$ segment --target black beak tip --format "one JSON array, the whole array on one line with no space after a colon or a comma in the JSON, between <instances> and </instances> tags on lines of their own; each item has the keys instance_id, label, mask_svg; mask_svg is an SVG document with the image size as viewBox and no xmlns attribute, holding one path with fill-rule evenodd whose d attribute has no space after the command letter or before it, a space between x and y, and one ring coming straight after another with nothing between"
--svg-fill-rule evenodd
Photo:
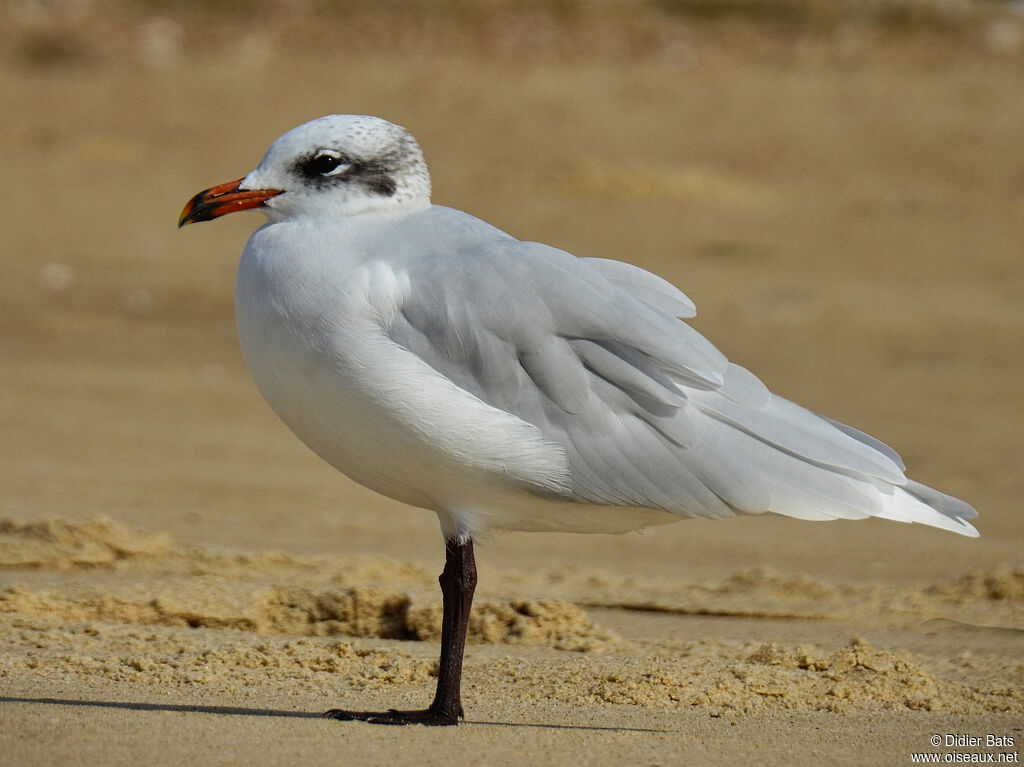
<instances>
[{"instance_id":1,"label":"black beak tip","mask_svg":"<svg viewBox=\"0 0 1024 767\"><path fill-rule=\"evenodd\" d=\"M185 210L179 217L178 224L179 229L189 224L211 220L212 216L209 215L209 211L204 211L200 209Z\"/></svg>"},{"instance_id":2,"label":"black beak tip","mask_svg":"<svg viewBox=\"0 0 1024 767\"><path fill-rule=\"evenodd\" d=\"M213 217L209 215L211 206L207 202L207 192L204 191L191 198L186 204L179 215L178 224L179 229L189 224L209 220Z\"/></svg>"}]
</instances>

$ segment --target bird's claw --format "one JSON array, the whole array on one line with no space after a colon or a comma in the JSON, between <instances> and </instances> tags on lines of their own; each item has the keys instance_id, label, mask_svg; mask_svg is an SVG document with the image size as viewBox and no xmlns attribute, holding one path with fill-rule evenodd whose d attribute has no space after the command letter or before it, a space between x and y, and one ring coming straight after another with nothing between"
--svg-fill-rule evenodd
<instances>
[{"instance_id":1,"label":"bird's claw","mask_svg":"<svg viewBox=\"0 0 1024 767\"><path fill-rule=\"evenodd\" d=\"M458 723L459 716L442 712L429 708L421 710L403 710L391 709L382 712L350 711L339 709L332 709L325 712L323 717L344 721L362 721L373 724L400 725L419 724L429 726L452 726Z\"/></svg>"}]
</instances>

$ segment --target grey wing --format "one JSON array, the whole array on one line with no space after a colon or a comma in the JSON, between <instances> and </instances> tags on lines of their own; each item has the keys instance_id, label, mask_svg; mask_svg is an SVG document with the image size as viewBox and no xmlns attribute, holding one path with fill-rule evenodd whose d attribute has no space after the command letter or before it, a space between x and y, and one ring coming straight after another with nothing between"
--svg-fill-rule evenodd
<instances>
[{"instance_id":1,"label":"grey wing","mask_svg":"<svg viewBox=\"0 0 1024 767\"><path fill-rule=\"evenodd\" d=\"M907 484L900 459L892 449L852 428L830 421L769 392L753 374L731 363L703 337L678 318L694 314L692 302L667 282L634 266L600 259L582 259L540 244L519 242L499 233L479 241L454 242L452 251L407 257L402 265L411 280L410 293L388 330L390 337L477 398L531 423L563 449L569 462L572 499L585 503L651 507L689 516L715 517L770 511L810 519L914 516L911 512L890 509L894 488ZM971 507L950 498L936 520L913 520L957 528L969 525L955 518L973 516Z\"/></svg>"}]
</instances>

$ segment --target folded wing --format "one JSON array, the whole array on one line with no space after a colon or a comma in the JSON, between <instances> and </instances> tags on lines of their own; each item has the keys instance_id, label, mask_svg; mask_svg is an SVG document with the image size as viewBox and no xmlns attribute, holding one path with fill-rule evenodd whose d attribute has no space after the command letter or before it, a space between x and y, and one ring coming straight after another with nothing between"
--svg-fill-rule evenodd
<instances>
[{"instance_id":1,"label":"folded wing","mask_svg":"<svg viewBox=\"0 0 1024 767\"><path fill-rule=\"evenodd\" d=\"M899 455L878 440L805 409L770 392L751 372L731 363L707 340L678 318L695 314L693 303L669 283L634 266L604 259L584 259L540 244L520 242L464 214L437 207L431 218L408 225L446 228L445 250L413 249L390 260L407 274L410 289L385 329L393 341L484 402L532 424L566 453L570 469L572 499L582 503L651 507L690 517L723 517L738 513L772 512L805 519L863 518L872 516L931 525L968 535L978 534L966 520L977 514L968 504L906 479ZM440 239L407 234L403 241L436 243Z\"/></svg>"}]
</instances>

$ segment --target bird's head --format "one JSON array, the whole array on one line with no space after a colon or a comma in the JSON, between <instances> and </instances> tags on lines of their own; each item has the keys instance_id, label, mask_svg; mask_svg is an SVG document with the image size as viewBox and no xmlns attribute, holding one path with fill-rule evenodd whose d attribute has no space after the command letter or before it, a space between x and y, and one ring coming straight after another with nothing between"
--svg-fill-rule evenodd
<instances>
[{"instance_id":1,"label":"bird's head","mask_svg":"<svg viewBox=\"0 0 1024 767\"><path fill-rule=\"evenodd\" d=\"M197 194L186 205L179 218L179 226L212 219L237 211L259 208L273 221L307 217L338 217L376 211L418 209L430 203L430 178L422 153L415 139L403 128L380 118L362 115L329 115L298 126L273 142L257 168L242 179L213 187Z\"/></svg>"}]
</instances>

